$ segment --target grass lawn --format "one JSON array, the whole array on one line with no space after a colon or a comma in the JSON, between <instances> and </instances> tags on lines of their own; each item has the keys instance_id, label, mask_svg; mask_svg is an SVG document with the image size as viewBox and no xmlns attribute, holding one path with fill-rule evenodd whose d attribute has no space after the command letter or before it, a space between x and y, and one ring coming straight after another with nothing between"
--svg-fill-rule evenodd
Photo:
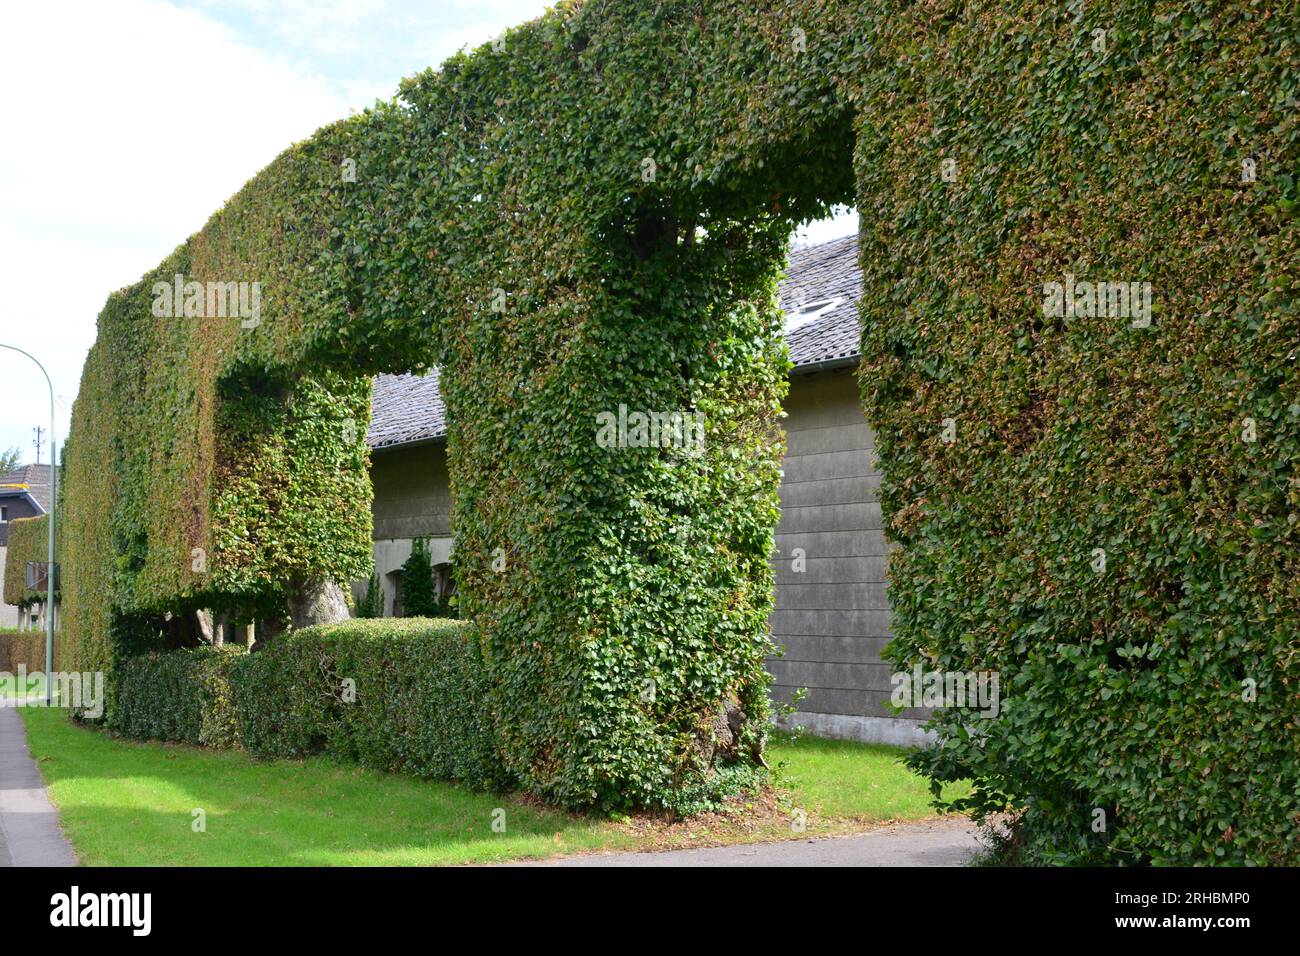
<instances>
[{"instance_id":1,"label":"grass lawn","mask_svg":"<svg viewBox=\"0 0 1300 956\"><path fill-rule=\"evenodd\" d=\"M93 865L419 865L477 863L599 850L642 849L784 838L861 830L884 821L933 817L925 784L899 764L897 749L809 739L775 739L768 753L782 790L738 802L727 811L675 822L650 817L616 820L582 817L540 807L521 797L476 793L454 785L376 772L326 760L256 762L243 753L122 740L72 725L62 710L22 709L30 745L61 814L62 825L83 863ZM796 807L807 813L806 833L794 833L790 822ZM206 832L194 832L195 809L206 812ZM494 811L504 811L504 832L493 831Z\"/></svg>"},{"instance_id":2,"label":"grass lawn","mask_svg":"<svg viewBox=\"0 0 1300 956\"><path fill-rule=\"evenodd\" d=\"M870 823L886 820L916 820L934 816L927 781L908 771L900 762L905 750L896 747L805 737L792 741L787 737L778 737L769 745L768 762L778 768L777 783L790 792L791 799L808 813L809 818ZM968 794L970 787L964 785L945 792L945 797Z\"/></svg>"}]
</instances>

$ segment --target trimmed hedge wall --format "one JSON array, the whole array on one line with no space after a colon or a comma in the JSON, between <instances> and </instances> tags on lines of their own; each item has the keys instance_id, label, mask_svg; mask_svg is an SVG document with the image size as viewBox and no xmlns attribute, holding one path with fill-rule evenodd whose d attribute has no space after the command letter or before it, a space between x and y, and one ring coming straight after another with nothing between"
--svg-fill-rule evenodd
<instances>
[{"instance_id":1,"label":"trimmed hedge wall","mask_svg":"<svg viewBox=\"0 0 1300 956\"><path fill-rule=\"evenodd\" d=\"M940 718L943 746L918 762L937 780L973 776L972 810L1023 810L1022 843L1030 858L1117 862L1295 862L1299 836L1297 476L1300 394L1296 361L1297 52L1292 11L1215 2L957 3L695 0L573 2L402 85L399 99L325 129L276 159L150 276L110 297L82 380L68 456L68 629L85 670L151 642L149 616L201 606L248 608L272 616L304 579L365 577L370 547L364 464L365 375L439 366L447 406L461 613L482 625L496 741L510 775L565 806L682 806L757 767L767 713L765 657L781 446L776 421L787 369L774 293L791 225L850 201L862 215L863 399L879 438L883 511L895 541L891 585L899 666L1002 672L1003 717L967 734L961 712ZM263 282L262 323L154 318L150 288L179 272L200 280ZM707 440L699 457L660 447L599 448L595 416L620 407L704 414ZM1153 323L1043 314L1043 285L1067 277L1153 284ZM205 549L207 571L191 570L192 549Z\"/></svg>"},{"instance_id":2,"label":"trimmed hedge wall","mask_svg":"<svg viewBox=\"0 0 1300 956\"><path fill-rule=\"evenodd\" d=\"M491 695L476 630L470 624L451 619L357 620L308 628L280 638L252 655L237 647L205 648L139 655L119 664L118 697L109 726L127 736L219 747L242 746L255 756L295 758L323 754L379 769L432 779L459 780L480 788L506 787L511 781L497 756L491 720Z\"/></svg>"},{"instance_id":3,"label":"trimmed hedge wall","mask_svg":"<svg viewBox=\"0 0 1300 956\"><path fill-rule=\"evenodd\" d=\"M1300 337L1300 250L1296 227L1300 162L1300 50L1295 7L1229 3L1094 3L1071 5L1015 2L986 6L924 5L882 22L881 55L865 84L857 163L864 277L862 391L883 471L882 503L897 548L890 560L895 660L901 669L998 670L1004 699L997 721L956 709L938 718L942 744L914 761L937 782L970 777L976 788L956 809L1021 812L1017 836L1024 863L1300 864ZM1106 309L1087 310L1083 282L1150 282L1153 307L1149 326ZM1063 283L1075 275L1081 308L1072 318L1044 308L1047 282ZM890 56L898 40L912 43L911 55ZM948 158L957 161L953 182L941 175Z\"/></svg>"},{"instance_id":4,"label":"trimmed hedge wall","mask_svg":"<svg viewBox=\"0 0 1300 956\"><path fill-rule=\"evenodd\" d=\"M20 664L25 664L28 671L46 671L46 636L44 630L34 631L24 631L8 629L0 629L0 672L16 673ZM62 636L60 631L55 631L53 636L54 666L55 671L62 669Z\"/></svg>"},{"instance_id":5,"label":"trimmed hedge wall","mask_svg":"<svg viewBox=\"0 0 1300 956\"><path fill-rule=\"evenodd\" d=\"M29 561L47 562L49 554L49 519L48 514L30 518L16 519L8 523L8 538L3 585L3 599L6 604L22 607L45 602L47 594L46 590L34 590L26 588L26 566ZM56 525L56 550L60 545L59 529ZM60 589L56 587L54 600L59 601L61 597Z\"/></svg>"},{"instance_id":6,"label":"trimmed hedge wall","mask_svg":"<svg viewBox=\"0 0 1300 956\"><path fill-rule=\"evenodd\" d=\"M851 110L842 81L824 69L852 48L851 31L830 32L847 10L795 5L822 44L810 58L793 52L783 18L745 3L596 1L562 6L487 46L403 83L400 100L328 127L283 153L153 272L108 298L74 412L68 471L69 630L85 663L107 669L160 641L159 617L207 607L245 617L282 618L286 598L311 580L347 581L368 575L371 534L364 443L368 374L440 367L448 414L461 612L484 626L497 734L506 765L528 787L566 806L682 806L760 769L767 713L765 660L781 444L777 422L787 366L775 293L792 225L851 197ZM599 447L597 416L621 407L703 416L707 437L699 456L664 447ZM153 290L180 275L195 282L261 282L261 321L155 315Z\"/></svg>"},{"instance_id":7,"label":"trimmed hedge wall","mask_svg":"<svg viewBox=\"0 0 1300 956\"><path fill-rule=\"evenodd\" d=\"M239 738L231 679L232 671L245 655L242 646L224 646L149 653L128 659L120 668L117 680L117 701L109 724L113 729L127 736L216 747L233 747Z\"/></svg>"}]
</instances>

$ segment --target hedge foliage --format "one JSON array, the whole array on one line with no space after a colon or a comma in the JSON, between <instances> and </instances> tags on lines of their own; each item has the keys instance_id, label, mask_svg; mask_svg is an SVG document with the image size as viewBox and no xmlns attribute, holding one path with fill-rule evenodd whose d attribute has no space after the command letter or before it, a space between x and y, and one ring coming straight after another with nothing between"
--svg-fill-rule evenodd
<instances>
[{"instance_id":1,"label":"hedge foliage","mask_svg":"<svg viewBox=\"0 0 1300 956\"><path fill-rule=\"evenodd\" d=\"M24 665L29 672L46 670L46 635L44 630L30 631L11 629L0 629L0 672L16 673L20 665ZM55 631L53 635L54 669L60 670L62 663L61 631Z\"/></svg>"},{"instance_id":2,"label":"hedge foliage","mask_svg":"<svg viewBox=\"0 0 1300 956\"><path fill-rule=\"evenodd\" d=\"M28 589L26 585L26 566L29 561L47 563L49 554L49 519L48 514L31 518L15 519L8 523L8 538L3 585L4 603L20 607L26 607L36 603L45 603L48 591ZM60 545L60 528L56 524L56 550ZM60 600L60 589L56 586L55 601ZM56 584L63 584L60 579Z\"/></svg>"},{"instance_id":3,"label":"hedge foliage","mask_svg":"<svg viewBox=\"0 0 1300 956\"><path fill-rule=\"evenodd\" d=\"M66 456L64 545L69 630L85 665L111 672L117 660L158 640L162 616L205 608L243 620L284 618L287 594L310 579L345 580L364 576L371 569L369 487L364 436L369 420L368 381L327 371L293 374L282 368L235 363L234 335L256 336L263 326L242 330L239 321L153 317L151 286L178 273L203 279L221 271L209 263L224 220L219 213L202 237L189 241L138 284L113 294L99 318L100 333L85 365Z\"/></svg>"},{"instance_id":4,"label":"hedge foliage","mask_svg":"<svg viewBox=\"0 0 1300 956\"><path fill-rule=\"evenodd\" d=\"M461 621L411 618L355 621L307 628L279 638L251 655L239 647L204 648L145 654L121 662L118 679L118 701L111 718L112 729L129 736L219 747L241 746L257 756L294 758L324 754L385 771L402 772L431 779L460 780L480 788L503 787L511 781L498 758L492 730L491 696L479 640L473 626Z\"/></svg>"},{"instance_id":5,"label":"hedge foliage","mask_svg":"<svg viewBox=\"0 0 1300 956\"><path fill-rule=\"evenodd\" d=\"M979 7L939 4L904 13L885 33L911 45L909 56L881 56L864 93L857 157L864 277L862 390L885 477L881 498L900 549L890 557L896 661L939 670L999 670L1005 699L996 722L955 710L941 719L942 745L915 762L937 781L971 776L976 793L958 809L1023 811L1018 838L1026 863L1300 864L1300 390L1296 208L1300 164L1300 37L1295 4L1103 2L1072 6L1020 2ZM1068 272L1081 281L1150 282L1154 307L1150 326L1113 314L1044 315L1044 283L1065 281ZM958 161L954 183L939 175L945 158ZM954 441L943 440L945 418L955 421Z\"/></svg>"},{"instance_id":6,"label":"hedge foliage","mask_svg":"<svg viewBox=\"0 0 1300 956\"><path fill-rule=\"evenodd\" d=\"M591 0L570 4L402 84L400 99L325 129L280 156L153 274L109 299L76 406L69 462L69 622L85 655L110 659L142 615L198 602L272 606L302 578L365 576L364 374L440 367L448 414L461 613L483 625L497 741L510 775L549 798L573 806L669 805L756 762L767 709L765 672L785 361L774 291L791 225L850 201L862 214L864 402L879 435L884 512L899 543L891 578L899 664L1002 671L1005 717L970 736L952 713L927 771L975 777L977 808L1023 808L1029 853L1087 860L1294 861L1297 834L1295 489L1296 57L1294 10L1208 2L977 5L735 0ZM262 324L151 318L150 283L179 271L196 278L263 282ZM1043 315L1042 286L1067 275L1153 284L1154 324ZM619 407L704 413L705 452L597 446L595 415ZM207 577L190 571L191 548L207 549ZM1109 811L1105 837L1090 831L1093 807ZM1089 569L1096 548L1110 555L1106 574ZM1248 677L1260 692L1249 706L1239 692ZM1250 417L1259 440L1239 439Z\"/></svg>"},{"instance_id":7,"label":"hedge foliage","mask_svg":"<svg viewBox=\"0 0 1300 956\"><path fill-rule=\"evenodd\" d=\"M117 677L117 702L110 719L111 728L130 737L217 747L232 747L240 740L231 674L245 656L244 647L232 645L142 654L123 662Z\"/></svg>"},{"instance_id":8,"label":"hedge foliage","mask_svg":"<svg viewBox=\"0 0 1300 956\"><path fill-rule=\"evenodd\" d=\"M566 4L503 39L403 83L400 100L331 126L283 154L153 272L108 300L75 411L69 463L69 570L79 651L111 671L127 652L150 646L160 613L207 606L272 614L302 579L356 579L368 573L370 527L364 465L365 375L440 366L449 414L461 613L486 627L498 733L508 767L529 787L568 806L667 805L738 768L757 769L765 724L772 543L781 448L776 422L787 368L774 292L792 224L851 197L850 112L824 71L831 46L800 62L780 22L740 4L614 2ZM153 316L153 287L179 274L192 281L261 282L261 323ZM692 458L673 448L598 448L596 415L620 406L706 417L706 449ZM808 3L810 29L830 15ZM206 571L192 570L194 548L206 554Z\"/></svg>"}]
</instances>

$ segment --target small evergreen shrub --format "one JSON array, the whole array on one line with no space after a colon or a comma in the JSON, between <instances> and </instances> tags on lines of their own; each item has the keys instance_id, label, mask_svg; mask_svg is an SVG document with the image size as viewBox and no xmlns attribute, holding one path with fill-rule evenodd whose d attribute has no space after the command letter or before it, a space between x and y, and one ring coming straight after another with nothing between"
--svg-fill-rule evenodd
<instances>
[{"instance_id":1,"label":"small evergreen shrub","mask_svg":"<svg viewBox=\"0 0 1300 956\"><path fill-rule=\"evenodd\" d=\"M413 618L442 616L441 607L434 583L432 563L427 541L422 538L416 538L413 543L412 552L402 567L401 594L404 616Z\"/></svg>"},{"instance_id":2,"label":"small evergreen shrub","mask_svg":"<svg viewBox=\"0 0 1300 956\"><path fill-rule=\"evenodd\" d=\"M379 618L383 617L383 610L384 600L382 588L377 574L372 573L368 579L365 595L357 607L357 617L367 619Z\"/></svg>"}]
</instances>

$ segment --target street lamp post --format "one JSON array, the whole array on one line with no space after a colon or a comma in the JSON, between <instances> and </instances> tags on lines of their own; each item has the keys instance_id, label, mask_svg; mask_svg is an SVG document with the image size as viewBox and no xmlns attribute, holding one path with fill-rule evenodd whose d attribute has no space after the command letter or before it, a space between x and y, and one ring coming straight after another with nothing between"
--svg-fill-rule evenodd
<instances>
[{"instance_id":1,"label":"street lamp post","mask_svg":"<svg viewBox=\"0 0 1300 956\"><path fill-rule=\"evenodd\" d=\"M52 637L54 609L55 549L55 515L57 504L57 446L55 426L55 403L51 379L44 367L33 355L17 347L0 343L0 347L21 353L33 361L45 376L50 396L50 465L51 471L48 549L46 622L46 660L45 677L47 706L52 706L53 674L53 641Z\"/></svg>"}]
</instances>

